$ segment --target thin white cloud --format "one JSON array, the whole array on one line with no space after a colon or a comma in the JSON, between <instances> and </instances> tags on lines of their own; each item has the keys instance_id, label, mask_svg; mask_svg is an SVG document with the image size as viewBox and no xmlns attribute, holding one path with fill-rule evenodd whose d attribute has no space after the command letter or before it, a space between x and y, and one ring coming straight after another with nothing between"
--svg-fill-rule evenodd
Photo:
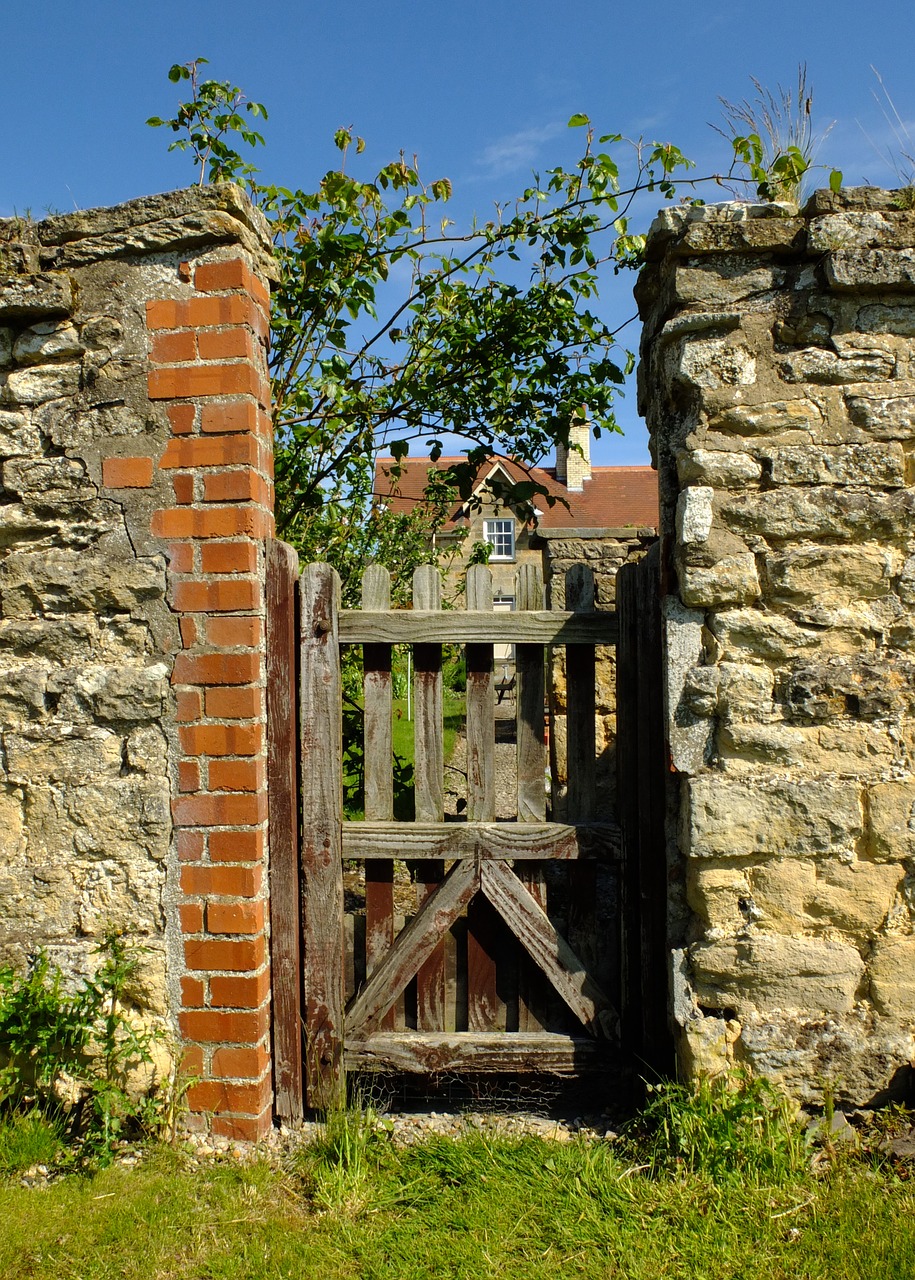
<instances>
[{"instance_id":1,"label":"thin white cloud","mask_svg":"<svg viewBox=\"0 0 915 1280\"><path fill-rule=\"evenodd\" d=\"M487 146L478 158L475 167L475 177L488 179L505 176L535 166L543 144L562 134L566 127L565 122L553 122L540 127L525 129L506 135Z\"/></svg>"}]
</instances>

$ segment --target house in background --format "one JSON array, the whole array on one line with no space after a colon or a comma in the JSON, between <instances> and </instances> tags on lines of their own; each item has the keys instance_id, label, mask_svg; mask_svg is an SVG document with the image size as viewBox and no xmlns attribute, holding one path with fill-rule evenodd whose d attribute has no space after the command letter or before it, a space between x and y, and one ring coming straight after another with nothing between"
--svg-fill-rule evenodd
<instances>
[{"instance_id":1,"label":"house in background","mask_svg":"<svg viewBox=\"0 0 915 1280\"><path fill-rule=\"evenodd\" d=\"M638 530L644 535L658 528L658 491L656 471L649 467L592 466L590 460L590 430L585 423L571 432L571 448L557 447L556 466L525 468L509 459L493 457L481 466L471 500L457 500L434 538L436 549L446 552L447 570L446 593L455 597L462 590L464 575L476 543L489 543L495 608L513 608L516 573L523 563L542 565L548 577L544 544L554 539L593 539ZM403 460L398 479L392 479L393 458L381 458L376 463L375 494L395 511L405 512L422 503L430 467L445 468L465 459L444 457L434 464L425 456ZM551 506L545 496L535 496L533 519L528 508L507 506L493 493L493 485L528 481L535 481L558 500Z\"/></svg>"}]
</instances>

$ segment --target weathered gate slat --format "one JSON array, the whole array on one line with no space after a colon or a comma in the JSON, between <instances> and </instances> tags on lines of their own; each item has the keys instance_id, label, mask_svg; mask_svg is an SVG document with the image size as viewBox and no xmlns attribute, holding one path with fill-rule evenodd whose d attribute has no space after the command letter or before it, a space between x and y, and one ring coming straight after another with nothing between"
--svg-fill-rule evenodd
<instances>
[{"instance_id":1,"label":"weathered gate slat","mask_svg":"<svg viewBox=\"0 0 915 1280\"><path fill-rule=\"evenodd\" d=\"M546 751L544 730L545 652L540 645L519 644L516 649L516 741L517 813L519 822L543 822L546 815L546 794L545 787ZM543 1005L544 977L523 953L519 958L519 1031L536 1031L542 1024L535 1010ZM537 611L543 608L543 581L541 568L533 565L522 565L516 578L516 606L519 611ZM517 867L518 877L542 908L546 908L546 883L542 863Z\"/></svg>"},{"instance_id":2,"label":"weathered gate slat","mask_svg":"<svg viewBox=\"0 0 915 1280\"><path fill-rule=\"evenodd\" d=\"M421 1036L411 1033L392 1034L380 1032L363 1039L351 1039L347 1041L346 1060L348 1070L434 1075L448 1073L490 1074L534 1072L558 1076L576 1076L606 1068L606 1048L593 1038L538 1033L427 1033Z\"/></svg>"},{"instance_id":3,"label":"weathered gate slat","mask_svg":"<svg viewBox=\"0 0 915 1280\"><path fill-rule=\"evenodd\" d=\"M269 805L272 924L271 947L275 1105L277 1115L288 1122L302 1119L303 1105L299 884L299 853L296 718L296 602L299 560L293 548L275 540L267 544L266 583L267 647L267 768Z\"/></svg>"},{"instance_id":4,"label":"weathered gate slat","mask_svg":"<svg viewBox=\"0 0 915 1280\"><path fill-rule=\"evenodd\" d=\"M555 823L523 823L419 822L413 823L343 822L343 848L345 857L371 860L398 857L408 860L481 858L527 860L570 860L594 858L605 861L618 860L621 838L619 828L613 823L576 825Z\"/></svg>"},{"instance_id":5,"label":"weathered gate slat","mask_svg":"<svg viewBox=\"0 0 915 1280\"><path fill-rule=\"evenodd\" d=\"M599 1037L617 1038L619 1025L618 1016L609 1001L565 940L557 931L541 907L508 867L497 861L482 864L480 873L482 890L498 910L509 927L575 1014L592 1034Z\"/></svg>"},{"instance_id":6,"label":"weathered gate slat","mask_svg":"<svg viewBox=\"0 0 915 1280\"><path fill-rule=\"evenodd\" d=\"M479 874L473 863L457 862L425 899L414 917L397 938L392 948L351 1003L347 1011L346 1028L348 1035L364 1034L375 1029L379 1020L440 943L441 937L463 910L479 887Z\"/></svg>"},{"instance_id":7,"label":"weathered gate slat","mask_svg":"<svg viewBox=\"0 0 915 1280\"><path fill-rule=\"evenodd\" d=\"M342 870L342 749L340 707L341 691L338 629L340 581L336 571L326 564L309 564L300 579L301 605L301 779L300 783L303 829L301 850L303 947L306 962L304 992L305 1078L308 1106L322 1108L340 1101L343 1091L344 904Z\"/></svg>"},{"instance_id":8,"label":"weathered gate slat","mask_svg":"<svg viewBox=\"0 0 915 1280\"><path fill-rule=\"evenodd\" d=\"M415 696L414 700L415 788L415 816L418 821L441 822L444 815L444 763L442 654L441 643L414 645ZM439 945L417 972L417 1007L416 1018L418 1030L443 1030L445 1014L445 970L444 947ZM441 578L435 566L420 566L414 571L413 588L414 608L436 613L441 608ZM442 878L444 868L442 864L426 863L416 867L417 901L419 908Z\"/></svg>"},{"instance_id":9,"label":"weathered gate slat","mask_svg":"<svg viewBox=\"0 0 915 1280\"><path fill-rule=\"evenodd\" d=\"M364 733L364 812L367 820L391 821L393 817L393 755L392 654L390 645L367 644L363 647ZM366 973L371 974L393 943L393 859L370 861L365 868L366 940ZM366 568L362 584L363 610L380 612L391 609L390 572L379 564ZM394 1028L394 1011L390 1010L381 1024L389 1030Z\"/></svg>"},{"instance_id":10,"label":"weathered gate slat","mask_svg":"<svg viewBox=\"0 0 915 1280\"><path fill-rule=\"evenodd\" d=\"M341 619L341 643L443 644L494 643L565 645L615 644L617 639L617 620L614 612L577 615L573 612L545 611L523 614L509 611L488 613L460 610L444 612L416 607L409 611L393 611L380 618L372 612L348 610Z\"/></svg>"}]
</instances>

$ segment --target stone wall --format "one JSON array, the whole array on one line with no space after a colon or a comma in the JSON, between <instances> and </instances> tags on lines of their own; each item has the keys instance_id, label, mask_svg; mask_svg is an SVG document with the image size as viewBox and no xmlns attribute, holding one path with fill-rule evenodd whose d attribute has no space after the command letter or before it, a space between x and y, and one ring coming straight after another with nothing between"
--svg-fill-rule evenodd
<instances>
[{"instance_id":1,"label":"stone wall","mask_svg":"<svg viewBox=\"0 0 915 1280\"><path fill-rule=\"evenodd\" d=\"M732 204L667 210L654 225L638 293L645 328L640 386L660 478L665 615L668 738L680 826L670 833L670 931L675 1018L682 1062L690 1072L744 1060L805 1098L815 1098L827 1082L839 1097L861 1105L910 1086L915 1026L915 447L915 217L890 192L858 189L816 195L800 214L793 206Z\"/></svg>"},{"instance_id":2,"label":"stone wall","mask_svg":"<svg viewBox=\"0 0 915 1280\"><path fill-rule=\"evenodd\" d=\"M616 574L622 564L640 559L657 539L657 531L650 528L603 529L588 530L540 530L533 542L541 548L547 608L566 609L566 580L569 573L584 564L590 571L593 587L593 608L614 609L616 601ZM596 743L598 752L597 789L600 808L605 815L616 808L616 650L610 646L598 646L595 657ZM552 811L555 821L566 817L565 800L568 784L567 767L565 647L558 647L552 654L553 673L550 688L550 762L552 793Z\"/></svg>"},{"instance_id":3,"label":"stone wall","mask_svg":"<svg viewBox=\"0 0 915 1280\"><path fill-rule=\"evenodd\" d=\"M92 970L99 938L108 927L127 932L147 948L133 998L139 1014L164 1023L186 1048L186 1065L201 1081L190 1092L191 1109L218 1111L217 1131L255 1137L270 1121L269 988L266 907L266 785L264 775L264 546L273 529L272 446L265 358L268 324L269 236L261 218L236 188L216 186L33 222L0 221L0 961L21 964L41 946L73 978Z\"/></svg>"}]
</instances>

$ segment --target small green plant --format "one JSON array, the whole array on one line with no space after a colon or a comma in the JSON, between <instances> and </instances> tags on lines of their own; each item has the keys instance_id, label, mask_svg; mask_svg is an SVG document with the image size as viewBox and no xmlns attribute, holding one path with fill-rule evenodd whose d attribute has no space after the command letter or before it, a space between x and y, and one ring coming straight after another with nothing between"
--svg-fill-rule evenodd
<instances>
[{"instance_id":1,"label":"small green plant","mask_svg":"<svg viewBox=\"0 0 915 1280\"><path fill-rule=\"evenodd\" d=\"M195 164L199 166L198 184L239 181L252 177L257 171L254 165L247 163L229 143L228 139L240 139L250 147L264 144L264 137L251 127L241 109L251 116L267 118L267 112L262 104L248 100L239 88L227 81L199 80L199 68L209 62L206 58L199 57L186 64L174 64L168 72L169 80L175 83L190 81L193 97L192 102L180 103L176 116L170 119L151 117L146 121L149 126L170 128L174 132L183 135L170 144L168 150L191 150Z\"/></svg>"},{"instance_id":2,"label":"small green plant","mask_svg":"<svg viewBox=\"0 0 915 1280\"><path fill-rule=\"evenodd\" d=\"M42 1164L49 1166L55 1162L63 1147L63 1136L60 1125L38 1111L10 1115L7 1119L0 1119L0 1175L10 1175Z\"/></svg>"},{"instance_id":3,"label":"small green plant","mask_svg":"<svg viewBox=\"0 0 915 1280\"><path fill-rule=\"evenodd\" d=\"M388 1135L375 1109L363 1099L357 1099L353 1105L340 1105L327 1110L319 1137L305 1150L300 1160L299 1172L303 1175L310 1200L320 1210L358 1212L367 1208L370 1202L377 1155L388 1142Z\"/></svg>"},{"instance_id":4,"label":"small green plant","mask_svg":"<svg viewBox=\"0 0 915 1280\"><path fill-rule=\"evenodd\" d=\"M81 1156L103 1164L109 1157L116 1141L127 1133L159 1127L162 1100L150 1094L139 1094L130 1081L136 1071L153 1066L152 1050L158 1035L152 1030L138 1028L130 1015L127 994L138 970L140 949L113 931L107 932L95 952L101 959L95 975L75 990L67 990L62 973L40 952L23 976L7 966L0 970L0 1115L42 1117L79 1147Z\"/></svg>"},{"instance_id":5,"label":"small green plant","mask_svg":"<svg viewBox=\"0 0 915 1280\"><path fill-rule=\"evenodd\" d=\"M809 1167L804 1137L792 1102L767 1081L742 1072L728 1077L702 1078L692 1084L664 1083L648 1085L648 1102L638 1121L639 1147L655 1173L675 1168L691 1173L703 1173L716 1180L738 1177L749 1182L782 1181L800 1175Z\"/></svg>"}]
</instances>

